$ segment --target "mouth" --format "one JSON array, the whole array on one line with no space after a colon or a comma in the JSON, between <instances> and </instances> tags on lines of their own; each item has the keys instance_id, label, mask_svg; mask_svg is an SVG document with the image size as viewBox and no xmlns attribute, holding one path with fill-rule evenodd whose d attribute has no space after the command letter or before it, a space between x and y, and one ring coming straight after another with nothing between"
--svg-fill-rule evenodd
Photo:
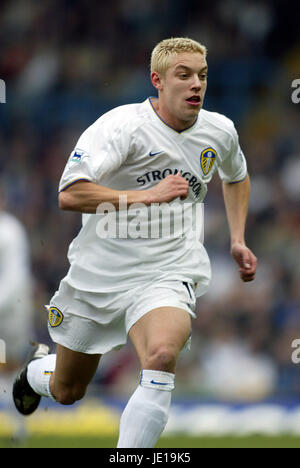
<instances>
[{"instance_id":1,"label":"mouth","mask_svg":"<svg viewBox=\"0 0 300 468\"><path fill-rule=\"evenodd\" d=\"M201 100L199 95L194 95L190 97L191 98L186 99L186 102L191 105L196 107L200 105L201 104Z\"/></svg>"}]
</instances>

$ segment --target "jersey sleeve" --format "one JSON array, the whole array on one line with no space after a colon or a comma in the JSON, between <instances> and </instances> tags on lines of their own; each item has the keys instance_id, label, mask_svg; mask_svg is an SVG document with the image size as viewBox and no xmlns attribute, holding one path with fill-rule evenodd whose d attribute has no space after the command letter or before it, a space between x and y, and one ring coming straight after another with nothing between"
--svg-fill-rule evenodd
<instances>
[{"instance_id":1,"label":"jersey sleeve","mask_svg":"<svg viewBox=\"0 0 300 468\"><path fill-rule=\"evenodd\" d=\"M231 130L232 138L231 145L227 155L218 168L218 172L220 177L224 182L229 183L235 183L240 182L246 178L247 174L247 163L244 155L239 144L239 140L237 132L232 122L232 132Z\"/></svg>"},{"instance_id":2,"label":"jersey sleeve","mask_svg":"<svg viewBox=\"0 0 300 468\"><path fill-rule=\"evenodd\" d=\"M76 182L82 180L100 184L102 177L119 168L121 164L125 161L128 153L129 138L124 127L115 125L107 119L102 120L100 119L82 134L77 143L69 158L59 184L59 192L63 191Z\"/></svg>"}]
</instances>

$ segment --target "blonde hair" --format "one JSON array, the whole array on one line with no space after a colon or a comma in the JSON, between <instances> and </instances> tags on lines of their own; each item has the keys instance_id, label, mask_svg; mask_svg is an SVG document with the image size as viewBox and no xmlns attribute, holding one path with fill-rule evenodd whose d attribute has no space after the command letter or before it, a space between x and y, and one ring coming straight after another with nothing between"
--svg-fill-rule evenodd
<instances>
[{"instance_id":1,"label":"blonde hair","mask_svg":"<svg viewBox=\"0 0 300 468\"><path fill-rule=\"evenodd\" d=\"M164 75L168 68L171 60L175 56L180 53L188 52L195 53L201 53L205 58L207 54L207 50L205 46L196 41L189 38L180 38L172 38L166 39L158 43L153 50L151 56L151 62L150 66L151 72L155 71L163 75Z\"/></svg>"}]
</instances>

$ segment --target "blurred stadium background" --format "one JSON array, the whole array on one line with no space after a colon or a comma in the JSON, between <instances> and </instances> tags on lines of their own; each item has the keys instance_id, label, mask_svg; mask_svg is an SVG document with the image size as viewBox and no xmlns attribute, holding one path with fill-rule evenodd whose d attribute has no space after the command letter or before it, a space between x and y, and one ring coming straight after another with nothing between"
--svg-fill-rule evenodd
<instances>
[{"instance_id":1,"label":"blurred stadium background","mask_svg":"<svg viewBox=\"0 0 300 468\"><path fill-rule=\"evenodd\" d=\"M300 437L300 366L291 362L292 341L300 336L300 215L299 206L300 184L300 107L291 102L291 82L300 76L300 34L295 2L242 0L203 1L187 0L112 0L108 2L93 0L0 0L0 78L5 80L7 89L6 104L0 104L0 179L8 210L21 220L29 234L34 285L34 325L31 338L49 343L44 308L68 269L66 254L69 243L80 228L80 215L60 212L57 206L57 186L67 158L82 131L103 113L117 105L141 101L154 93L149 78L149 56L155 43L168 36L190 36L208 46L209 77L205 109L223 113L233 119L240 135L240 142L248 161L252 190L246 240L259 259L258 277L253 284L242 284L229 254L229 239L218 177L210 184L205 207L205 244L212 262L213 280L208 294L198 301L198 316L193 325L193 339L191 351L182 354L178 367L177 384L171 416L166 431L167 437L179 433L193 436L262 435L277 436L283 434ZM50 437L53 433L63 436L116 437L120 410L138 382L138 363L130 345L105 357L86 399L71 410L47 403L25 424L30 435ZM14 432L14 418L6 409L7 389L2 388L0 399L0 437L10 438Z\"/></svg>"}]
</instances>

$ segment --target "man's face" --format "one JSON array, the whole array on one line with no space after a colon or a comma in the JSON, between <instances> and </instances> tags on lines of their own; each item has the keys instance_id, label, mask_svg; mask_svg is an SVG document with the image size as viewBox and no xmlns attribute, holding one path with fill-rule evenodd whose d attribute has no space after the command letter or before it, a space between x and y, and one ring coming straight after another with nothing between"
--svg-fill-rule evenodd
<instances>
[{"instance_id":1,"label":"man's face","mask_svg":"<svg viewBox=\"0 0 300 468\"><path fill-rule=\"evenodd\" d=\"M194 123L201 108L202 107L207 85L207 63L205 57L200 53L180 53L171 59L169 67L164 76L154 72L152 75L152 82L159 92L159 113L166 122L175 128L187 128Z\"/></svg>"}]
</instances>

